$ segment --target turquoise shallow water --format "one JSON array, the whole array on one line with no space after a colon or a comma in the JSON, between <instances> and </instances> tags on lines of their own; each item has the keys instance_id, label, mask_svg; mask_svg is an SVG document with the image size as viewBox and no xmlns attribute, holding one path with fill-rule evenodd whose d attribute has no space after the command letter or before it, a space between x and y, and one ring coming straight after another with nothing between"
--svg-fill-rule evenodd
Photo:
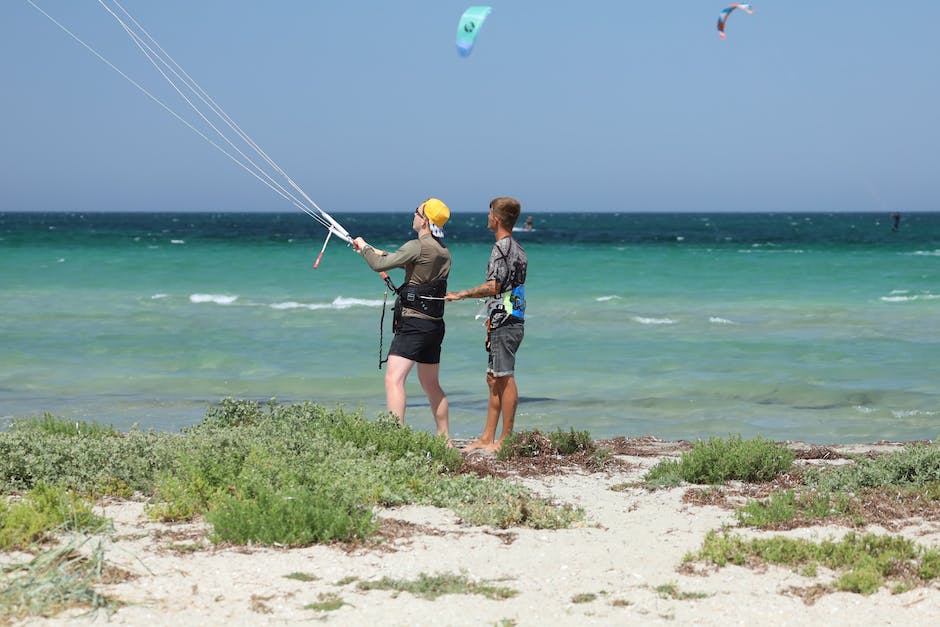
<instances>
[{"instance_id":1,"label":"turquoise shallow water","mask_svg":"<svg viewBox=\"0 0 940 627\"><path fill-rule=\"evenodd\" d=\"M536 231L517 234L530 258L526 338L518 360L519 428L586 428L596 437L649 434L672 439L736 433L819 442L932 439L940 433L940 395L936 377L940 321L940 214L908 214L895 233L886 214L757 214L751 215L535 214ZM377 370L378 328L384 286L355 253L332 243L318 271L311 268L323 235L317 223L299 214L0 214L0 419L48 413L169 431L199 421L208 406L227 396L339 404L374 415L384 407L383 375ZM478 435L485 411L484 352L476 302L449 304L441 381L450 398L452 431L458 438ZM447 231L454 262L452 288L480 284L492 242L483 215L455 215ZM409 238L410 215L357 214L337 217L349 229L386 248ZM430 430L430 413L416 380L409 383L408 423Z\"/></svg>"}]
</instances>

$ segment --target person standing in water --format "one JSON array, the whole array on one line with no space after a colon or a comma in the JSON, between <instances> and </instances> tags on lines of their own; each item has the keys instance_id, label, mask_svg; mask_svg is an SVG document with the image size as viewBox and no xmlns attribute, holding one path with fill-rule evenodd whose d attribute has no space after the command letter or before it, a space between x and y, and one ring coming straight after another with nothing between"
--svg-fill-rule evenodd
<instances>
[{"instance_id":1,"label":"person standing in water","mask_svg":"<svg viewBox=\"0 0 940 627\"><path fill-rule=\"evenodd\" d=\"M430 198L417 207L414 213L412 227L418 238L408 241L393 253L376 249L360 237L354 239L353 246L375 272L382 272L395 268L404 268L405 276L396 301L396 319L394 325L394 337L389 352L385 381L387 408L398 420L400 424L404 424L406 404L405 382L413 367L417 363L419 381L428 399L437 427L437 433L444 436L450 445L448 400L439 383L441 347L445 334L444 315L444 299L452 257L443 242L443 226L450 217L450 210L441 200Z\"/></svg>"},{"instance_id":2,"label":"person standing in water","mask_svg":"<svg viewBox=\"0 0 940 627\"><path fill-rule=\"evenodd\" d=\"M448 293L445 297L447 301L486 297L488 311L486 349L489 353L486 379L489 389L489 396L486 422L481 436L467 447L468 450L479 449L496 451L514 428L514 419L518 403L518 392L514 376L515 358L524 336L525 306L525 285L527 270L527 259L525 251L511 235L521 211L520 203L514 198L501 197L491 200L487 227L494 233L496 242L492 250L484 283L471 289ZM498 441L495 436L501 414L504 422Z\"/></svg>"}]
</instances>

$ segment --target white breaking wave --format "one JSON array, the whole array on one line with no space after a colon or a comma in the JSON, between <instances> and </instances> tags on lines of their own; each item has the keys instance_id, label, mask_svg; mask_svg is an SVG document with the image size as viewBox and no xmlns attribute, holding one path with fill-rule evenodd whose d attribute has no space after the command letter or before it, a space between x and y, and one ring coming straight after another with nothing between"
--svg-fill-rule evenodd
<instances>
[{"instance_id":1,"label":"white breaking wave","mask_svg":"<svg viewBox=\"0 0 940 627\"><path fill-rule=\"evenodd\" d=\"M914 256L940 256L940 250L936 250L932 251L915 251L911 253L905 253Z\"/></svg>"},{"instance_id":2,"label":"white breaking wave","mask_svg":"<svg viewBox=\"0 0 940 627\"><path fill-rule=\"evenodd\" d=\"M719 317L713 316L709 318L709 323L720 324L724 324L733 325L738 323L731 320Z\"/></svg>"},{"instance_id":3,"label":"white breaking wave","mask_svg":"<svg viewBox=\"0 0 940 627\"><path fill-rule=\"evenodd\" d=\"M153 300L161 299L169 297L168 296L168 295L164 293L156 293L158 294L153 294L150 298Z\"/></svg>"},{"instance_id":4,"label":"white breaking wave","mask_svg":"<svg viewBox=\"0 0 940 627\"><path fill-rule=\"evenodd\" d=\"M801 254L805 253L805 249L795 249L773 250L744 249L743 249L739 249L737 252L745 254Z\"/></svg>"},{"instance_id":5,"label":"white breaking wave","mask_svg":"<svg viewBox=\"0 0 940 627\"><path fill-rule=\"evenodd\" d=\"M646 317L634 316L632 320L641 324L654 325L665 325L674 324L677 322L669 318L652 318Z\"/></svg>"},{"instance_id":6,"label":"white breaking wave","mask_svg":"<svg viewBox=\"0 0 940 627\"><path fill-rule=\"evenodd\" d=\"M185 244L185 240L177 239L173 239L169 241L172 244Z\"/></svg>"},{"instance_id":7,"label":"white breaking wave","mask_svg":"<svg viewBox=\"0 0 940 627\"><path fill-rule=\"evenodd\" d=\"M238 298L238 296L207 294L192 294L189 298L192 303L213 303L221 305L229 305L235 302Z\"/></svg>"},{"instance_id":8,"label":"white breaking wave","mask_svg":"<svg viewBox=\"0 0 940 627\"><path fill-rule=\"evenodd\" d=\"M341 296L334 299L332 305L337 308L346 308L354 306L381 307L383 301L379 300L371 299L347 298Z\"/></svg>"},{"instance_id":9,"label":"white breaking wave","mask_svg":"<svg viewBox=\"0 0 940 627\"><path fill-rule=\"evenodd\" d=\"M916 410L911 410L891 411L892 415L897 418L913 417L918 416L934 416L939 413L935 411L923 410Z\"/></svg>"},{"instance_id":10,"label":"white breaking wave","mask_svg":"<svg viewBox=\"0 0 940 627\"><path fill-rule=\"evenodd\" d=\"M294 301L289 301L271 304L270 308L279 310L302 309L312 310L331 309L345 309L356 306L373 307L381 307L384 301L354 298L348 298L340 296L334 299L331 303L302 303Z\"/></svg>"},{"instance_id":11,"label":"white breaking wave","mask_svg":"<svg viewBox=\"0 0 940 627\"><path fill-rule=\"evenodd\" d=\"M925 294L918 294L906 296L897 295L891 296L884 296L880 298L881 301L894 303L897 302L907 302L921 300L933 300L940 299L940 295L927 293ZM893 295L896 292L892 292Z\"/></svg>"},{"instance_id":12,"label":"white breaking wave","mask_svg":"<svg viewBox=\"0 0 940 627\"><path fill-rule=\"evenodd\" d=\"M621 297L616 295L608 295L606 296L602 296L595 299L598 302L604 302L617 299L621 299Z\"/></svg>"}]
</instances>

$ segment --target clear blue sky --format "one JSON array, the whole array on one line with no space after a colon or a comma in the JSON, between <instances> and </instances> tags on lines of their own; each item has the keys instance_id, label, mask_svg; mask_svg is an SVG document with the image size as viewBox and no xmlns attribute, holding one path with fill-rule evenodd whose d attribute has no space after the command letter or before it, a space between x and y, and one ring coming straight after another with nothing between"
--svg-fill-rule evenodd
<instances>
[{"instance_id":1,"label":"clear blue sky","mask_svg":"<svg viewBox=\"0 0 940 627\"><path fill-rule=\"evenodd\" d=\"M449 0L123 0L123 5L275 160L327 211L405 210L433 194L460 211L483 211L493 195L520 197L525 211L940 211L940 1L886 3L870 0L754 1L754 15L732 14L726 41L720 41L714 26L724 0L674 0L667 2L497 0L469 59L456 55L457 21L469 3ZM292 211L294 207L255 180L72 40L22 0L3 0L0 10L0 211L32 210L235 211ZM94 0L34 0L101 53L180 112L188 111L111 17Z\"/></svg>"}]
</instances>

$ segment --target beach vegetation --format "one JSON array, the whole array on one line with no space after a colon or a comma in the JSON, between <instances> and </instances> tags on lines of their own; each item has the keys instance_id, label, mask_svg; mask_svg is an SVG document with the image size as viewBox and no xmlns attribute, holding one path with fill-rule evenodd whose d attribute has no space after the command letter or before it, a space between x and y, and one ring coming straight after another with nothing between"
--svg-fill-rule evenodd
<instances>
[{"instance_id":1,"label":"beach vegetation","mask_svg":"<svg viewBox=\"0 0 940 627\"><path fill-rule=\"evenodd\" d=\"M705 598L709 595L705 593L682 591L676 582L671 582L654 587L654 591L663 599L683 600L698 599Z\"/></svg>"},{"instance_id":2,"label":"beach vegetation","mask_svg":"<svg viewBox=\"0 0 940 627\"><path fill-rule=\"evenodd\" d=\"M554 454L554 450L549 439L538 430L524 431L514 431L506 436L496 454L497 459L501 461L507 461L518 458L528 458L546 455Z\"/></svg>"},{"instance_id":3,"label":"beach vegetation","mask_svg":"<svg viewBox=\"0 0 940 627\"><path fill-rule=\"evenodd\" d=\"M833 586L839 590L867 594L873 593L887 583L892 583L894 589L908 589L936 580L940 572L937 567L940 556L935 548L927 549L902 536L848 533L840 540L827 540L816 542L779 536L749 539L727 532L710 531L699 552L685 556L685 562L704 560L722 568L729 563L742 566L754 566L761 563L789 566L800 572L815 572L819 564L838 573Z\"/></svg>"},{"instance_id":4,"label":"beach vegetation","mask_svg":"<svg viewBox=\"0 0 940 627\"><path fill-rule=\"evenodd\" d=\"M317 602L311 603L304 606L304 609L319 611L323 612L334 611L339 609L347 604L338 593L331 592L319 593Z\"/></svg>"},{"instance_id":5,"label":"beach vegetation","mask_svg":"<svg viewBox=\"0 0 940 627\"><path fill-rule=\"evenodd\" d=\"M515 459L555 457L567 458L577 456L580 464L592 470L600 470L614 458L609 448L599 448L591 437L589 431L575 431L573 427L566 431L560 428L546 436L538 430L516 431L507 436L498 450L496 456L499 461L507 462Z\"/></svg>"},{"instance_id":6,"label":"beach vegetation","mask_svg":"<svg viewBox=\"0 0 940 627\"><path fill-rule=\"evenodd\" d=\"M645 482L635 481L629 482L623 482L612 485L609 489L615 492L626 492L632 489L643 488L648 486Z\"/></svg>"},{"instance_id":7,"label":"beach vegetation","mask_svg":"<svg viewBox=\"0 0 940 627\"><path fill-rule=\"evenodd\" d=\"M88 552L82 550L89 539L74 540L52 549L39 552L29 562L6 565L0 571L0 618L11 620L32 617L52 617L65 610L73 608L84 608L88 614L104 609L109 616L119 606L119 602L94 590L96 584L113 584L130 578L130 574L107 563L104 558L104 552L100 542Z\"/></svg>"},{"instance_id":8,"label":"beach vegetation","mask_svg":"<svg viewBox=\"0 0 940 627\"><path fill-rule=\"evenodd\" d=\"M165 548L170 551L183 554L191 553L195 553L202 550L207 546L201 542L193 542L189 543L179 542L165 544Z\"/></svg>"},{"instance_id":9,"label":"beach vegetation","mask_svg":"<svg viewBox=\"0 0 940 627\"><path fill-rule=\"evenodd\" d=\"M53 532L61 530L96 532L108 526L108 521L94 513L90 504L77 495L69 492L62 487L40 483L21 498L11 502L7 499L0 498L0 550L25 549L48 538Z\"/></svg>"},{"instance_id":10,"label":"beach vegetation","mask_svg":"<svg viewBox=\"0 0 940 627\"><path fill-rule=\"evenodd\" d=\"M163 521L189 520L202 515L213 527L210 538L216 542L255 543L293 546L317 542L362 539L374 532L373 507L415 503L451 508L467 522L505 527L521 525L542 528L560 528L583 518L583 511L535 497L529 490L511 482L470 473L457 474L463 463L460 453L448 447L445 438L402 426L387 416L371 421L338 408L333 411L311 403L284 404L228 399L208 410L204 421L175 434L131 432L94 438L64 429L47 429L28 425L0 433L0 489L7 492L27 490L42 482L93 495L138 492L149 498L148 514Z\"/></svg>"},{"instance_id":11,"label":"beach vegetation","mask_svg":"<svg viewBox=\"0 0 940 627\"><path fill-rule=\"evenodd\" d=\"M459 475L445 478L432 484L422 503L450 509L467 522L478 525L489 525L501 528L523 526L540 529L559 529L568 527L584 518L584 510L565 504L557 505L547 499L534 496L525 488L517 484L501 481L490 477L480 478L470 475Z\"/></svg>"},{"instance_id":12,"label":"beach vegetation","mask_svg":"<svg viewBox=\"0 0 940 627\"><path fill-rule=\"evenodd\" d=\"M570 455L582 452L594 452L597 448L588 431L577 431L571 426L570 431L566 432L560 428L548 435L552 445L557 452L562 455Z\"/></svg>"},{"instance_id":13,"label":"beach vegetation","mask_svg":"<svg viewBox=\"0 0 940 627\"><path fill-rule=\"evenodd\" d=\"M689 451L683 452L679 460L671 459L664 460L649 470L645 478L650 487L674 486L681 482L713 485L735 480L750 482L768 481L791 468L796 455L786 447L759 437L747 440L735 435L726 439L712 437L706 441L698 440Z\"/></svg>"},{"instance_id":14,"label":"beach vegetation","mask_svg":"<svg viewBox=\"0 0 940 627\"><path fill-rule=\"evenodd\" d=\"M576 604L588 603L593 601L597 599L597 595L594 593L580 593L575 595L571 599L571 603Z\"/></svg>"},{"instance_id":15,"label":"beach vegetation","mask_svg":"<svg viewBox=\"0 0 940 627\"><path fill-rule=\"evenodd\" d=\"M311 582L316 581L319 579L317 576L310 573L297 571L284 575L285 578L304 582Z\"/></svg>"},{"instance_id":16,"label":"beach vegetation","mask_svg":"<svg viewBox=\"0 0 940 627\"><path fill-rule=\"evenodd\" d=\"M66 435L95 438L113 437L119 435L112 425L106 425L94 421L74 420L57 417L47 411L39 416L10 420L9 431L37 431L49 434Z\"/></svg>"},{"instance_id":17,"label":"beach vegetation","mask_svg":"<svg viewBox=\"0 0 940 627\"><path fill-rule=\"evenodd\" d=\"M933 495L934 501L940 497L940 443L907 445L903 450L873 458L859 457L854 463L836 467L824 468L807 468L803 474L803 482L822 492L855 492L865 488L899 487L904 488L932 488L925 496Z\"/></svg>"},{"instance_id":18,"label":"beach vegetation","mask_svg":"<svg viewBox=\"0 0 940 627\"><path fill-rule=\"evenodd\" d=\"M237 544L255 543L285 546L303 546L315 543L366 537L375 530L371 510L351 500L345 503L339 502L306 486L298 485L267 489L257 489L249 496L223 495L206 514L206 520L214 527L209 539L215 542L229 542Z\"/></svg>"},{"instance_id":19,"label":"beach vegetation","mask_svg":"<svg viewBox=\"0 0 940 627\"><path fill-rule=\"evenodd\" d=\"M144 433L136 430L109 437L92 437L69 432L60 432L37 428L17 428L0 433L0 491L9 493L29 490L39 483L58 484L85 494L108 494L116 491L149 493L153 488L157 473L170 467L174 451L185 441L179 434Z\"/></svg>"},{"instance_id":20,"label":"beach vegetation","mask_svg":"<svg viewBox=\"0 0 940 627\"><path fill-rule=\"evenodd\" d=\"M751 500L745 505L737 509L735 513L739 523L744 526L763 527L800 520L813 520L834 517L848 518L859 524L863 522L857 501L847 494L822 494L815 492L806 492L798 494L792 490L775 491L765 500Z\"/></svg>"},{"instance_id":21,"label":"beach vegetation","mask_svg":"<svg viewBox=\"0 0 940 627\"><path fill-rule=\"evenodd\" d=\"M518 591L507 587L494 585L490 582L484 581L480 582L474 581L464 574L443 573L434 575L422 573L414 580L396 579L385 577L377 581L361 581L357 584L357 588L364 591L375 590L389 590L396 593L407 592L427 600L435 600L441 596L449 594L473 594L480 595L493 600L504 600L517 595Z\"/></svg>"}]
</instances>

